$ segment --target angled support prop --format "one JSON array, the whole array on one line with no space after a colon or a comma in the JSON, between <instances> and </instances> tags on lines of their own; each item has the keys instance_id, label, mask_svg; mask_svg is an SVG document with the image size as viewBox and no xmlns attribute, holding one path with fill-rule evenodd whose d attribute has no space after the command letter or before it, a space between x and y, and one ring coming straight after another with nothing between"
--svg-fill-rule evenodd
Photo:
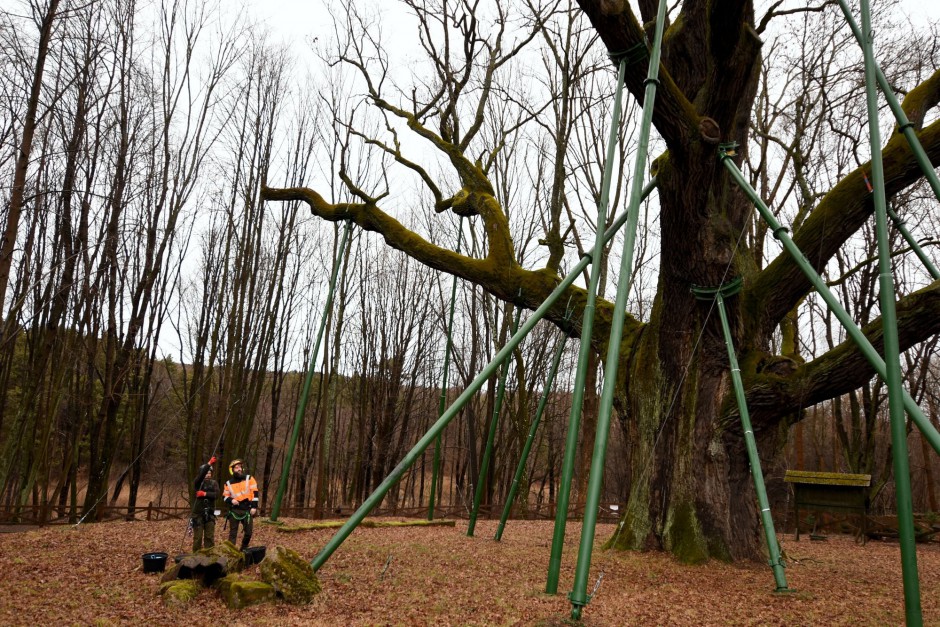
<instances>
[{"instance_id":1,"label":"angled support prop","mask_svg":"<svg viewBox=\"0 0 940 627\"><path fill-rule=\"evenodd\" d=\"M767 494L759 456L746 402L740 370L736 355L724 300L740 292L742 281L740 277L714 288L693 286L691 290L697 299L705 301L715 301L719 312L726 346L728 354L733 387L739 411L752 477L757 495L761 519L769 554L769 564L772 569L778 593L791 592L787 584Z\"/></svg>"},{"instance_id":2,"label":"angled support prop","mask_svg":"<svg viewBox=\"0 0 940 627\"><path fill-rule=\"evenodd\" d=\"M923 624L913 520L913 509L908 452L899 345L888 223L876 85L876 69L869 0L861 0L862 33L861 44L864 56L866 98L871 156L871 165L879 265L879 296L883 326L885 370L888 393L894 481L896 497L906 622L909 627L915 627Z\"/></svg>"},{"instance_id":3,"label":"angled support prop","mask_svg":"<svg viewBox=\"0 0 940 627\"><path fill-rule=\"evenodd\" d=\"M750 185L734 162L733 157L737 156L737 143L728 143L719 145L719 157L734 181L746 194L770 228L774 236L784 247L836 317L848 335L858 347L862 355L882 379L886 379L886 369L885 362L864 334L788 234L788 229L780 224L756 191ZM919 429L935 452L940 454L940 435L910 395L904 390L903 395L904 407L915 426Z\"/></svg>"},{"instance_id":4,"label":"angled support prop","mask_svg":"<svg viewBox=\"0 0 940 627\"><path fill-rule=\"evenodd\" d=\"M331 274L328 292L310 361L296 413L289 446L285 458L278 489L272 509L270 521L276 523L280 512L283 497L287 487L287 483L294 453L307 404L317 359L329 314L331 310L339 269L346 254L352 222L347 219L340 242L336 248L336 254Z\"/></svg>"},{"instance_id":5,"label":"angled support prop","mask_svg":"<svg viewBox=\"0 0 940 627\"><path fill-rule=\"evenodd\" d=\"M499 421L502 404L504 399L506 382L511 363L510 357L508 354L503 363L498 382L493 414L491 419L486 443L481 463L479 476L475 490L472 510L470 514L467 535L473 537L481 503L495 440L495 436ZM514 336L518 330L522 307L517 305L510 333ZM474 455L474 450L469 453Z\"/></svg>"},{"instance_id":6,"label":"angled support prop","mask_svg":"<svg viewBox=\"0 0 940 627\"><path fill-rule=\"evenodd\" d=\"M569 597L572 606L571 615L572 620L580 620L583 608L590 600L587 589L607 447L618 369L626 304L630 289L633 260L641 199L642 180L647 166L652 119L656 98L667 4L666 0L659 0L654 35L645 85L642 114L627 213L628 225L625 234L604 373L604 383L599 405L595 442L591 463L581 537L573 587Z\"/></svg>"},{"instance_id":7,"label":"angled support prop","mask_svg":"<svg viewBox=\"0 0 940 627\"><path fill-rule=\"evenodd\" d=\"M556 503L556 512L546 585L546 594L557 593L573 475L588 367L596 306L596 299L601 271L601 263L592 263L583 315L579 351L561 471L561 478ZM613 166L622 110L622 101L627 65L631 63L631 52L615 56L618 70L618 77L611 119L600 197L597 208L597 226L606 223L613 172ZM606 244L606 234L602 234L599 226L590 258L599 262Z\"/></svg>"},{"instance_id":8,"label":"angled support prop","mask_svg":"<svg viewBox=\"0 0 940 627\"><path fill-rule=\"evenodd\" d=\"M564 335L558 345L546 379L545 386L525 443L519 461L504 507L495 535L493 540L500 541L514 501L524 474L528 459L535 437L536 433L553 387L556 374L569 336Z\"/></svg>"},{"instance_id":9,"label":"angled support prop","mask_svg":"<svg viewBox=\"0 0 940 627\"><path fill-rule=\"evenodd\" d=\"M444 361L442 372L441 393L439 399L439 405L438 418L444 413L446 406L449 370L453 341L453 330L456 295L458 283L458 277L454 274L452 284ZM429 500L427 520L432 521L434 520L441 462L441 436L435 440L433 458L431 487ZM460 218L456 253L460 255L463 233L463 217Z\"/></svg>"}]
</instances>

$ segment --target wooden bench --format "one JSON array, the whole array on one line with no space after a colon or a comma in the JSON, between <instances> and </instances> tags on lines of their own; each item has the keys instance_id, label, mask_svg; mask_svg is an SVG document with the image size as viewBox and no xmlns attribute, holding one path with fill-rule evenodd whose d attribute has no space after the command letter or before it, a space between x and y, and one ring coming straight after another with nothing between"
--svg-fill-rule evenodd
<instances>
[{"instance_id":1,"label":"wooden bench","mask_svg":"<svg viewBox=\"0 0 940 627\"><path fill-rule=\"evenodd\" d=\"M869 504L869 490L871 483L871 475L824 472L800 471L791 470L785 473L785 482L792 484L794 493L794 508L796 519L795 541L799 541L800 529L800 520L799 513L801 508L817 511L858 513L862 519L861 539L866 539Z\"/></svg>"}]
</instances>

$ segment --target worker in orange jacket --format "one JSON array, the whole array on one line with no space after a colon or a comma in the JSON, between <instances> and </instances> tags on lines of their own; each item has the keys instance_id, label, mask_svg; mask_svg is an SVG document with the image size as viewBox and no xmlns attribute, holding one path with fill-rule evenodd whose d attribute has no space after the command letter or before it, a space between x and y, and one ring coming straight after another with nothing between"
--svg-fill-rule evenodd
<instances>
[{"instance_id":1,"label":"worker in orange jacket","mask_svg":"<svg viewBox=\"0 0 940 627\"><path fill-rule=\"evenodd\" d=\"M259 495L257 483L255 478L245 473L244 463L239 459L234 459L229 466L229 471L232 477L225 485L223 494L224 500L229 508L227 515L230 524L229 533L229 540L232 544L236 544L239 526L244 527L244 533L241 545L242 552L248 547L252 536L253 528L252 517L258 514Z\"/></svg>"}]
</instances>

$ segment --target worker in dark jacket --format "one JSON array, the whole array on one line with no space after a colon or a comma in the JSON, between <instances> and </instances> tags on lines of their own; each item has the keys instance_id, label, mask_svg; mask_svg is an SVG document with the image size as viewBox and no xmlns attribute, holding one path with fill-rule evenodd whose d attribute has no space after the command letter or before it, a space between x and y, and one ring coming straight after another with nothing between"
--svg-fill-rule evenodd
<instances>
[{"instance_id":1,"label":"worker in dark jacket","mask_svg":"<svg viewBox=\"0 0 940 627\"><path fill-rule=\"evenodd\" d=\"M252 536L253 528L252 517L257 515L259 502L258 487L255 478L245 473L244 463L239 459L234 459L229 466L229 471L232 477L225 485L223 493L224 499L229 508L227 516L230 525L229 532L229 540L232 544L236 543L239 525L245 529L241 545L242 552L248 547Z\"/></svg>"},{"instance_id":2,"label":"worker in dark jacket","mask_svg":"<svg viewBox=\"0 0 940 627\"><path fill-rule=\"evenodd\" d=\"M215 516L215 501L218 495L218 484L213 478L212 466L216 461L214 455L208 462L200 467L194 482L195 490L195 500L193 506L193 513L192 524L194 537L193 544L193 552L199 551L202 547L209 548L214 547Z\"/></svg>"}]
</instances>

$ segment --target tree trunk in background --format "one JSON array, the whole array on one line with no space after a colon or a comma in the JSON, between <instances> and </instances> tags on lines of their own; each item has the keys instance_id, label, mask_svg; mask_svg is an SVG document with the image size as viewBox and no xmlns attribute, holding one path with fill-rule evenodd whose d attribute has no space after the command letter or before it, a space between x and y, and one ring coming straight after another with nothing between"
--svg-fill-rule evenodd
<instances>
[{"instance_id":1,"label":"tree trunk in background","mask_svg":"<svg viewBox=\"0 0 940 627\"><path fill-rule=\"evenodd\" d=\"M26 110L23 119L23 127L19 149L17 155L6 222L0 244L0 309L4 308L21 213L23 208L27 173L29 165L46 61L59 2L59 0L49 0L41 15L40 30L35 66Z\"/></svg>"}]
</instances>

